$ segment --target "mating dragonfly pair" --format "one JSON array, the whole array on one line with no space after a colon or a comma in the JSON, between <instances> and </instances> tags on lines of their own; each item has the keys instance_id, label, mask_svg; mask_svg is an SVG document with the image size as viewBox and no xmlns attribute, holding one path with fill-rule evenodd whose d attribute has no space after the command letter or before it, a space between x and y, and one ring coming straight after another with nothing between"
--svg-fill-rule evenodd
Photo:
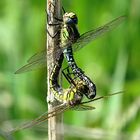
<instances>
[{"instance_id":1,"label":"mating dragonfly pair","mask_svg":"<svg viewBox=\"0 0 140 140\"><path fill-rule=\"evenodd\" d=\"M71 12L69 13L64 13L63 18L62 20L59 19L58 24L55 25L60 25L61 23L60 42L60 47L54 52L53 52L57 59L51 74L50 77L50 85L56 99L57 100L61 102L62 104L57 107L56 107L55 111L49 112L42 115L38 118L18 128L11 131L12 132L27 128L40 123L55 115L60 113L68 109L83 110L90 110L94 109L94 107L86 105L87 103L103 98L120 93L121 92L119 92L105 96L97 97L99 98L94 98L96 94L96 87L89 77L85 75L83 71L78 67L74 59L73 55L73 51L79 50L81 48L85 46L90 42L103 35L107 32L113 29L118 25L124 21L125 17L126 16L121 16L102 26L94 30L89 31L81 35L79 33L77 27L78 20L76 14L75 14ZM27 64L18 70L17 69L16 74L26 72L30 70L32 70L39 66L46 66L47 62L46 57L46 51L41 52L34 55L29 59ZM59 85L58 80L59 72L61 68L63 61L64 57L65 57L67 61L69 66L65 69L66 71L67 72L62 71L63 74L70 84L70 86L68 89L64 89ZM82 99L84 95L90 100L86 102L82 102ZM71 74L69 70L71 68L72 72Z\"/></svg>"}]
</instances>

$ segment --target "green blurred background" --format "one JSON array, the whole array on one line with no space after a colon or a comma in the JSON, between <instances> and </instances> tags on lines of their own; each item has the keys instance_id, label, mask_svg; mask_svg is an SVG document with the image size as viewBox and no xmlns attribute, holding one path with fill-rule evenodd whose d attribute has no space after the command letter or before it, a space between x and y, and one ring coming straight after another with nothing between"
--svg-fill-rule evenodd
<instances>
[{"instance_id":1,"label":"green blurred background","mask_svg":"<svg viewBox=\"0 0 140 140\"><path fill-rule=\"evenodd\" d=\"M79 18L79 25L78 25L80 33L83 33L89 30L97 27L121 15L125 14L127 18L125 22L117 28L108 34L75 53L75 58L78 64L96 84L97 88L97 95L104 95L118 91L125 90L124 94L118 95L110 98L97 101L91 104L97 108L93 111L86 111L82 112L70 111L66 112L64 116L64 121L67 125L65 127L65 139L70 140L94 140L98 139L103 140L136 140L140 139L140 98L139 94L140 88L140 40L140 1L138 0L87 0L63 0L62 3L66 11L72 11L76 13ZM0 3L0 134L4 135L3 130L19 124L24 121L30 120L37 117L47 110L46 97L47 86L46 85L46 70L44 69L18 75L13 74L17 69L25 64L27 59L36 52L43 49L46 43L46 15L45 11L46 5L46 1L32 0L1 0ZM47 140L47 128L41 127L42 126L22 131L6 138L4 139L12 140ZM43 124L47 126L47 122ZM4 140L1 136L0 140Z\"/></svg>"}]
</instances>

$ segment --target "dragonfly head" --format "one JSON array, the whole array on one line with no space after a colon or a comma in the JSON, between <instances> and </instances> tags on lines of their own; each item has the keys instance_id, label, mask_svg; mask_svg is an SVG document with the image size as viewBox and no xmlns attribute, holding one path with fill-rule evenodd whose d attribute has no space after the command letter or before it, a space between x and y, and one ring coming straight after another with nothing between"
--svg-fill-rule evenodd
<instances>
[{"instance_id":1,"label":"dragonfly head","mask_svg":"<svg viewBox=\"0 0 140 140\"><path fill-rule=\"evenodd\" d=\"M63 20L65 24L71 24L69 25L73 24L77 24L78 23L78 19L75 13L72 12L68 13L66 12L63 16Z\"/></svg>"},{"instance_id":2,"label":"dragonfly head","mask_svg":"<svg viewBox=\"0 0 140 140\"><path fill-rule=\"evenodd\" d=\"M96 95L96 86L92 84L92 86L91 87L87 86L88 85L83 82L84 81L79 81L81 82L77 83L79 87L77 87L79 91L83 94L89 99L93 99Z\"/></svg>"}]
</instances>

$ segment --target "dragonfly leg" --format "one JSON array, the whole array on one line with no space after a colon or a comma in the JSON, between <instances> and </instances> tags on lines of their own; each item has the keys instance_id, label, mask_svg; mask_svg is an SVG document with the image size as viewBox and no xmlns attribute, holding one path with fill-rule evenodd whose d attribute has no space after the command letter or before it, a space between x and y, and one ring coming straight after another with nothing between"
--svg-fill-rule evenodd
<instances>
[{"instance_id":1,"label":"dragonfly leg","mask_svg":"<svg viewBox=\"0 0 140 140\"><path fill-rule=\"evenodd\" d=\"M64 69L68 71L67 72L68 77L70 77L73 81L75 78L76 80L78 76L73 73L75 72L70 72L69 68L71 67L69 66ZM75 76L74 77L73 79L71 78L72 76L71 75Z\"/></svg>"},{"instance_id":2,"label":"dragonfly leg","mask_svg":"<svg viewBox=\"0 0 140 140\"><path fill-rule=\"evenodd\" d=\"M64 13L65 14L66 13L64 7L62 5L62 10Z\"/></svg>"},{"instance_id":3,"label":"dragonfly leg","mask_svg":"<svg viewBox=\"0 0 140 140\"><path fill-rule=\"evenodd\" d=\"M46 23L50 26L60 26L62 24L63 20L58 18L59 17L54 17L54 19L58 22L56 23L48 23L50 22ZM59 33L60 29L53 34L55 35L51 35L49 31L46 29L47 32L50 37L55 38L58 33ZM45 9L47 16L47 21L50 21L50 16L48 15L52 13L47 13L47 10ZM54 10L55 8L55 7L50 1L50 4L54 6Z\"/></svg>"},{"instance_id":4,"label":"dragonfly leg","mask_svg":"<svg viewBox=\"0 0 140 140\"><path fill-rule=\"evenodd\" d=\"M62 72L63 75L70 84L71 84L71 81L67 75L67 73L66 75L63 69Z\"/></svg>"},{"instance_id":5,"label":"dragonfly leg","mask_svg":"<svg viewBox=\"0 0 140 140\"><path fill-rule=\"evenodd\" d=\"M67 76L70 80L73 85L76 86L75 82L74 81L71 77L70 74L67 74ZM76 79L75 77L74 79Z\"/></svg>"},{"instance_id":6,"label":"dragonfly leg","mask_svg":"<svg viewBox=\"0 0 140 140\"><path fill-rule=\"evenodd\" d=\"M73 79L76 79L76 77L72 78L71 75L74 73L70 73L69 68L69 66L67 67L66 68L62 70L62 73L69 83L71 84L72 83L75 87L76 85ZM67 73L66 73L63 71L67 70Z\"/></svg>"},{"instance_id":7,"label":"dragonfly leg","mask_svg":"<svg viewBox=\"0 0 140 140\"><path fill-rule=\"evenodd\" d=\"M69 69L69 66L67 66L67 67L62 70L64 71Z\"/></svg>"},{"instance_id":8,"label":"dragonfly leg","mask_svg":"<svg viewBox=\"0 0 140 140\"><path fill-rule=\"evenodd\" d=\"M63 71L67 71L67 74L72 75L73 74L74 76L74 72L70 72L70 68L69 70L70 66L67 66L67 67L63 69Z\"/></svg>"},{"instance_id":9,"label":"dragonfly leg","mask_svg":"<svg viewBox=\"0 0 140 140\"><path fill-rule=\"evenodd\" d=\"M57 34L58 36L59 30L54 33L56 34L52 35L51 35L49 31L46 29L46 30L48 34L51 38L55 38L56 36Z\"/></svg>"},{"instance_id":10,"label":"dragonfly leg","mask_svg":"<svg viewBox=\"0 0 140 140\"><path fill-rule=\"evenodd\" d=\"M60 23L47 23L48 25L53 26L61 25L61 22L64 21L58 18L54 17L57 21L60 21ZM49 14L47 12L47 21L49 21Z\"/></svg>"},{"instance_id":11,"label":"dragonfly leg","mask_svg":"<svg viewBox=\"0 0 140 140\"><path fill-rule=\"evenodd\" d=\"M56 17L53 17L58 21L63 22L63 20ZM59 26L61 24L60 22Z\"/></svg>"},{"instance_id":12,"label":"dragonfly leg","mask_svg":"<svg viewBox=\"0 0 140 140\"><path fill-rule=\"evenodd\" d=\"M47 28L46 30L47 32L50 37L55 38L55 36L59 33L60 29L53 34L55 35L51 35L49 31L48 30ZM60 27L61 23L46 23L50 26L58 26L59 25ZM47 14L47 21L49 21L49 14Z\"/></svg>"}]
</instances>

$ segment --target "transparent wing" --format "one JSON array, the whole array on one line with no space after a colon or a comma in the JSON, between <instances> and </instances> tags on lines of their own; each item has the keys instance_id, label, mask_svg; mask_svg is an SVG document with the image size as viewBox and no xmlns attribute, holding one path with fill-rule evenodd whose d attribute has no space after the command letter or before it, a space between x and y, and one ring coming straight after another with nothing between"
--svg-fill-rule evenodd
<instances>
[{"instance_id":1,"label":"transparent wing","mask_svg":"<svg viewBox=\"0 0 140 140\"><path fill-rule=\"evenodd\" d=\"M32 62L30 62L23 66L15 72L15 74L19 74L22 73L33 70L39 68L46 67L47 65L46 59L40 59Z\"/></svg>"},{"instance_id":2,"label":"transparent wing","mask_svg":"<svg viewBox=\"0 0 140 140\"><path fill-rule=\"evenodd\" d=\"M80 103L80 105L84 105L88 103L93 102L97 100L99 100L104 98L108 98L112 96L124 93L126 91L120 91L110 94L108 94L104 96L97 97L93 99L83 102Z\"/></svg>"},{"instance_id":3,"label":"transparent wing","mask_svg":"<svg viewBox=\"0 0 140 140\"><path fill-rule=\"evenodd\" d=\"M42 51L37 53L32 56L27 60L27 64L23 66L14 73L17 74L18 74L26 72L40 68L46 67L47 65L46 50L44 50ZM62 50L60 48L58 49L54 52L53 53L54 59L57 60L58 60L61 54L62 54ZM50 57L51 54L52 56L52 51L50 51L50 53L48 55L48 59L53 57Z\"/></svg>"},{"instance_id":4,"label":"transparent wing","mask_svg":"<svg viewBox=\"0 0 140 140\"><path fill-rule=\"evenodd\" d=\"M109 94L105 96L101 96L93 99L94 100L88 100L90 101L83 102L78 105L72 106L67 105L69 104L61 104L56 107L54 111L48 112L46 112L37 118L20 126L7 132L9 134L25 129L30 128L43 122L48 120L48 119L69 109L79 111L92 110L96 108L88 105L84 105L89 103L91 102L105 98L107 98L111 96L119 94L124 92L125 91L120 91L112 94Z\"/></svg>"},{"instance_id":5,"label":"transparent wing","mask_svg":"<svg viewBox=\"0 0 140 140\"><path fill-rule=\"evenodd\" d=\"M24 124L12 129L13 130L8 131L9 134L11 134L24 129L30 128L36 125L41 123L42 122L43 122L48 119L48 117L49 113L45 112L44 114L33 120L29 122L27 122Z\"/></svg>"},{"instance_id":6,"label":"transparent wing","mask_svg":"<svg viewBox=\"0 0 140 140\"><path fill-rule=\"evenodd\" d=\"M80 49L92 41L93 41L97 38L112 30L113 29L123 22L126 17L125 16L121 16L104 25L94 30L89 31L81 35L80 38L76 41L77 42L73 44L73 50L76 51Z\"/></svg>"},{"instance_id":7,"label":"transparent wing","mask_svg":"<svg viewBox=\"0 0 140 140\"><path fill-rule=\"evenodd\" d=\"M103 35L107 32L113 29L117 26L124 21L125 17L126 16L121 16L108 23L94 30L89 31L81 35L81 37L75 42L77 43L74 43L72 47L73 47L73 51L76 51L80 49L92 41L93 41L97 38ZM47 62L45 61L47 61L46 56L46 51L44 50L40 52L35 54L31 57L30 57L28 61L27 60L28 63L15 72L17 74L33 70L38 68L45 67L46 67ZM57 59L58 61L60 54L61 56L62 51L60 47L59 49L56 50L56 52L53 52L55 59ZM50 55L52 54L50 51ZM48 57L49 59L49 56Z\"/></svg>"},{"instance_id":8,"label":"transparent wing","mask_svg":"<svg viewBox=\"0 0 140 140\"><path fill-rule=\"evenodd\" d=\"M46 112L37 118L20 126L9 131L8 134L9 134L25 129L30 128L36 125L38 125L43 122L48 120L50 118L57 115L58 114L62 113L63 112L69 108L69 107L63 104L59 105L58 108L57 106L55 110L48 113L49 112Z\"/></svg>"},{"instance_id":9,"label":"transparent wing","mask_svg":"<svg viewBox=\"0 0 140 140\"><path fill-rule=\"evenodd\" d=\"M91 102L95 102L93 101L99 100L104 98L108 98L115 95L123 93L125 91L120 91L110 94L105 95L107 96L102 96L94 98L94 99L83 102L80 103L80 104L70 108L72 110L80 111L91 110L95 109L95 107L87 105L84 105L90 103Z\"/></svg>"},{"instance_id":10,"label":"transparent wing","mask_svg":"<svg viewBox=\"0 0 140 140\"><path fill-rule=\"evenodd\" d=\"M95 109L95 107L82 104L78 105L77 105L71 108L71 110L82 111L91 110Z\"/></svg>"},{"instance_id":11,"label":"transparent wing","mask_svg":"<svg viewBox=\"0 0 140 140\"><path fill-rule=\"evenodd\" d=\"M31 63L39 60L46 59L46 50L42 50L41 52L36 53L27 60L28 63Z\"/></svg>"},{"instance_id":12,"label":"transparent wing","mask_svg":"<svg viewBox=\"0 0 140 140\"><path fill-rule=\"evenodd\" d=\"M8 134L14 133L21 130L33 127L33 126L38 125L43 122L48 120L50 118L57 115L58 114L59 114L69 109L75 110L78 111L92 110L96 108L94 107L81 104L83 105L77 105L73 107L65 104L61 104L60 106L56 107L55 111L49 112L50 113L46 112L37 118L20 126L13 129L8 132Z\"/></svg>"}]
</instances>

